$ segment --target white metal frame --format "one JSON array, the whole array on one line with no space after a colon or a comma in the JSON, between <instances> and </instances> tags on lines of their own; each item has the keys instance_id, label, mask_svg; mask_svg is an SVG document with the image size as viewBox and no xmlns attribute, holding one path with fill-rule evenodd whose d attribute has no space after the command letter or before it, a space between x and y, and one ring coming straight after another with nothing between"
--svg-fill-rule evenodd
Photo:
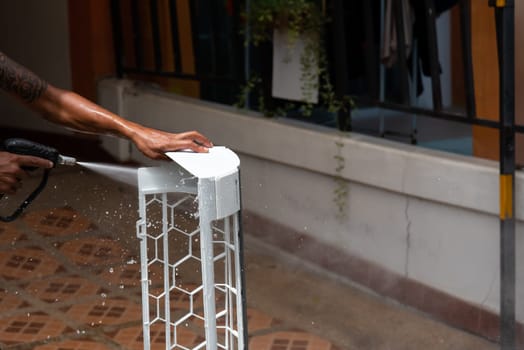
<instances>
[{"instance_id":1,"label":"white metal frame","mask_svg":"<svg viewBox=\"0 0 524 350\"><path fill-rule=\"evenodd\" d=\"M138 170L139 212L140 218L137 222L137 235L140 240L142 299L143 311L143 337L145 350L165 348L156 342L152 344L152 332L162 332L166 350L231 349L246 349L245 328L246 321L243 288L241 233L240 229L239 160L233 152L223 147L214 147L208 155L184 152L167 154L176 162L163 167L143 168ZM191 285L177 275L178 270L195 275L199 271L184 271L182 267L190 262L201 268L200 276L191 276ZM176 297L188 300L182 307L173 305ZM190 339L184 333L184 327L197 336Z\"/></svg>"}]
</instances>

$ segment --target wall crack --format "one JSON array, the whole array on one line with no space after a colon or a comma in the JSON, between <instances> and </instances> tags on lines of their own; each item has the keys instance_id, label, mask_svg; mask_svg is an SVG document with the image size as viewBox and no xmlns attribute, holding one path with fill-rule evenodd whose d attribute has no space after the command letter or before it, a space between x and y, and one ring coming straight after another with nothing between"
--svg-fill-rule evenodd
<instances>
[{"instance_id":1,"label":"wall crack","mask_svg":"<svg viewBox=\"0 0 524 350\"><path fill-rule=\"evenodd\" d=\"M407 196L406 197L405 215L406 223L406 248L405 265L404 272L406 277L409 277L409 257L410 253L411 237L411 226L412 222L409 216L410 198L411 197Z\"/></svg>"}]
</instances>

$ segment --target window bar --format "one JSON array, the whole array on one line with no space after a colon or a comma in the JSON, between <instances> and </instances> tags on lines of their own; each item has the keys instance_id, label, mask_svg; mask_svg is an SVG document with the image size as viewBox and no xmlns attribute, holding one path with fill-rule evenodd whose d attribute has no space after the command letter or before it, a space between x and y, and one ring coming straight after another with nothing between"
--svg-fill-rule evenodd
<instances>
[{"instance_id":1,"label":"window bar","mask_svg":"<svg viewBox=\"0 0 524 350\"><path fill-rule=\"evenodd\" d=\"M243 51L243 45L242 38L239 34L241 31L241 17L240 13L241 11L240 0L233 0L233 18L232 31L233 35L232 50L232 63L231 63L233 79L237 81L239 86L244 83L244 77L243 79L244 71L245 59L248 59L248 56L245 57L242 55ZM249 49L247 46L247 53Z\"/></svg>"},{"instance_id":2,"label":"window bar","mask_svg":"<svg viewBox=\"0 0 524 350\"><path fill-rule=\"evenodd\" d=\"M140 31L141 25L139 17L138 0L132 0L131 5L131 12L133 33L135 56L136 67L139 72L143 69L143 59L142 40L142 36Z\"/></svg>"},{"instance_id":3,"label":"window bar","mask_svg":"<svg viewBox=\"0 0 524 350\"><path fill-rule=\"evenodd\" d=\"M365 19L366 55L366 66L369 94L374 98L378 98L379 94L379 89L377 83L378 78L376 69L378 66L375 43L374 37L375 37L373 10L373 1L363 1L364 15Z\"/></svg>"},{"instance_id":4,"label":"window bar","mask_svg":"<svg viewBox=\"0 0 524 350\"><path fill-rule=\"evenodd\" d=\"M210 35L211 57L210 63L211 62L210 72L214 75L219 75L217 72L217 62L219 55L217 52L220 46L219 39L217 33L219 33L220 29L217 16L210 16L210 30L209 37ZM212 13L218 14L222 12L218 5L216 1L212 1L210 2Z\"/></svg>"},{"instance_id":5,"label":"window bar","mask_svg":"<svg viewBox=\"0 0 524 350\"><path fill-rule=\"evenodd\" d=\"M176 0L169 0L169 5L171 30L172 45L174 57L174 62L175 72L182 73L181 55L180 40L179 36L178 19L178 14L177 9Z\"/></svg>"},{"instance_id":6,"label":"window bar","mask_svg":"<svg viewBox=\"0 0 524 350\"><path fill-rule=\"evenodd\" d=\"M476 118L476 107L475 94L474 79L472 58L471 35L470 29L471 27L471 15L470 0L460 0L460 15L461 37L463 57L464 79L465 96L466 100L467 118Z\"/></svg>"},{"instance_id":7,"label":"window bar","mask_svg":"<svg viewBox=\"0 0 524 350\"><path fill-rule=\"evenodd\" d=\"M385 101L385 87L386 81L385 66L379 61L379 90L378 101L383 102ZM384 29L385 7L385 0L380 0L380 34L379 47L382 48L384 44ZM385 137L385 122L384 113L381 107L379 110L379 133L380 137Z\"/></svg>"},{"instance_id":8,"label":"window bar","mask_svg":"<svg viewBox=\"0 0 524 350\"><path fill-rule=\"evenodd\" d=\"M193 48L193 54L195 71L194 74L197 75L200 70L199 49L199 32L198 28L199 28L197 20L198 7L201 2L198 0L189 1L190 11L191 32Z\"/></svg>"},{"instance_id":9,"label":"window bar","mask_svg":"<svg viewBox=\"0 0 524 350\"><path fill-rule=\"evenodd\" d=\"M160 38L160 34L158 14L158 0L150 0L150 13L153 44L153 49L155 69L157 71L162 71L162 54Z\"/></svg>"},{"instance_id":10,"label":"window bar","mask_svg":"<svg viewBox=\"0 0 524 350\"><path fill-rule=\"evenodd\" d=\"M436 17L434 0L424 0L424 6L426 17L426 23L428 35L428 52L430 68L433 100L433 108L438 111L442 110L442 99L440 75L440 69L438 57L438 46L436 28Z\"/></svg>"},{"instance_id":11,"label":"window bar","mask_svg":"<svg viewBox=\"0 0 524 350\"><path fill-rule=\"evenodd\" d=\"M251 72L251 44L249 44L251 41L251 37L250 24L248 20L246 20L244 25L244 29L245 33L243 38L245 42L243 54L244 59L243 70L239 77L242 77L241 81L243 85L246 85L249 79ZM244 97L245 103L244 109L248 110L251 108L250 97L250 92L246 89ZM245 10L248 18L250 17L251 5L250 0L245 0ZM240 49L238 52L241 53ZM240 19L239 22L240 25Z\"/></svg>"},{"instance_id":12,"label":"window bar","mask_svg":"<svg viewBox=\"0 0 524 350\"><path fill-rule=\"evenodd\" d=\"M340 98L346 94L348 90L347 83L348 83L347 58L347 51L344 12L344 2L341 0L335 0L333 6L333 12L332 39L335 44L333 54L335 75L335 92L337 97ZM351 131L351 116L349 110L347 113L342 110L338 112L337 123L340 130L345 131Z\"/></svg>"},{"instance_id":13,"label":"window bar","mask_svg":"<svg viewBox=\"0 0 524 350\"><path fill-rule=\"evenodd\" d=\"M111 0L110 6L111 4L112 28L113 34L114 56L114 60L116 72L117 77L121 79L123 76L123 43L122 24L121 17L120 0Z\"/></svg>"},{"instance_id":14,"label":"window bar","mask_svg":"<svg viewBox=\"0 0 524 350\"><path fill-rule=\"evenodd\" d=\"M405 49L406 47L404 31L403 9L402 0L394 0L395 21L397 36L397 48L399 61L398 61L400 72L401 96L404 104L409 105L410 101L409 96L409 74L407 64L406 54Z\"/></svg>"}]
</instances>

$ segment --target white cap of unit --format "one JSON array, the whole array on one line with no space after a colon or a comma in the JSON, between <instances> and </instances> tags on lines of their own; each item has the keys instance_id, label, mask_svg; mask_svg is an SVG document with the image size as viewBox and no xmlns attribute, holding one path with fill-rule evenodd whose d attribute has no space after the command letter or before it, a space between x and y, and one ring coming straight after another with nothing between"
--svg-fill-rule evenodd
<instances>
[{"instance_id":1,"label":"white cap of unit","mask_svg":"<svg viewBox=\"0 0 524 350\"><path fill-rule=\"evenodd\" d=\"M198 178L219 178L237 172L240 164L240 161L238 157L234 152L227 148L222 146L215 146L210 148L208 153L198 153L191 151L187 151L167 152L166 155L191 174Z\"/></svg>"}]
</instances>

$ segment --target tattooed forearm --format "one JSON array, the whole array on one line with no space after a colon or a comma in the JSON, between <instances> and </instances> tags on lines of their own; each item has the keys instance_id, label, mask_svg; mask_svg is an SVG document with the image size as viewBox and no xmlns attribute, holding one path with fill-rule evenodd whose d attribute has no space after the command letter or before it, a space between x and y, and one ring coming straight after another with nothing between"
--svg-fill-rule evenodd
<instances>
[{"instance_id":1,"label":"tattooed forearm","mask_svg":"<svg viewBox=\"0 0 524 350\"><path fill-rule=\"evenodd\" d=\"M8 92L16 95L26 102L31 103L41 96L47 87L47 82L40 78L31 71L13 61L0 51L0 87Z\"/></svg>"}]
</instances>

